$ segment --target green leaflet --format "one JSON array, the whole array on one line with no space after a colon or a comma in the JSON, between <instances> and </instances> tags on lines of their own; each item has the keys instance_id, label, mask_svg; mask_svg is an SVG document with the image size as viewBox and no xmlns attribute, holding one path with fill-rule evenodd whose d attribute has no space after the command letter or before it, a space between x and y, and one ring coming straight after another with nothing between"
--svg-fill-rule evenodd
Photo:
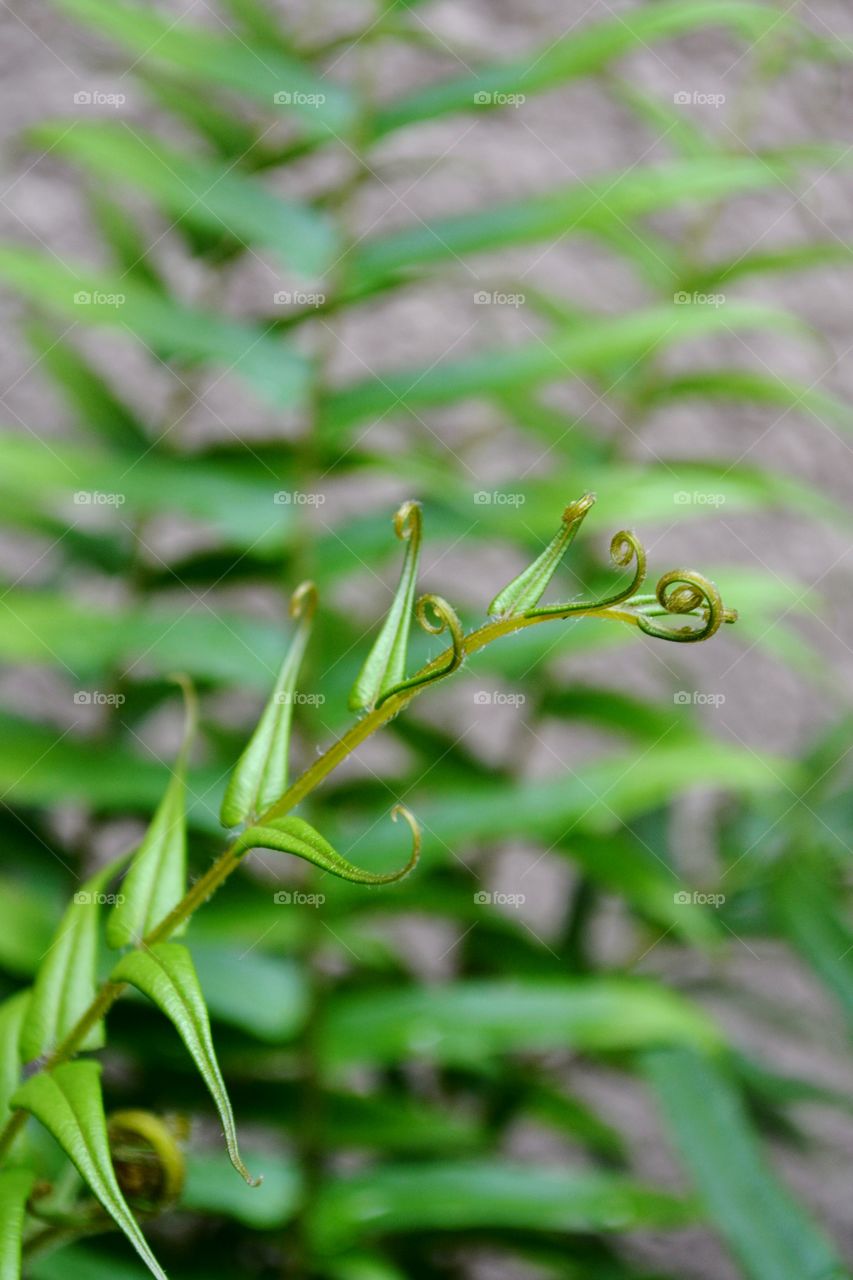
<instances>
[{"instance_id":1,"label":"green leaflet","mask_svg":"<svg viewBox=\"0 0 853 1280\"><path fill-rule=\"evenodd\" d=\"M321 212L292 201L282 200L256 179L170 147L153 134L103 121L79 123L70 131L66 122L39 125L29 134L40 146L67 155L110 182L126 182L147 192L169 216L218 237L229 236L247 244L272 249L283 262L307 276L322 275L337 254L336 239L330 219Z\"/></svg>"},{"instance_id":2,"label":"green leaflet","mask_svg":"<svg viewBox=\"0 0 853 1280\"><path fill-rule=\"evenodd\" d=\"M65 318L84 325L128 331L163 358L173 358L223 367L243 378L263 398L275 405L293 408L303 401L308 388L308 365L305 359L261 328L181 303L131 279L119 271L111 275L97 274L83 264L62 264L49 255L16 245L1 245L0 250L0 276L31 301Z\"/></svg>"},{"instance_id":3,"label":"green leaflet","mask_svg":"<svg viewBox=\"0 0 853 1280\"><path fill-rule=\"evenodd\" d=\"M402 879L414 868L420 855L421 839L420 829L412 814L403 805L397 805L391 812L392 821L401 815L408 824L412 833L412 851L408 863L400 870L383 874L371 873L356 866L343 857L313 828L299 817L288 817L273 819L262 825L251 827L241 835L234 846L235 854L240 855L253 848L267 848L299 857L342 879L356 883L371 885L389 884Z\"/></svg>"},{"instance_id":4,"label":"green leaflet","mask_svg":"<svg viewBox=\"0 0 853 1280\"><path fill-rule=\"evenodd\" d=\"M798 840L795 853L780 860L771 890L773 907L783 931L835 999L847 1022L848 1030L853 1028L853 932L839 907L841 900L836 882L837 870L826 856L804 848Z\"/></svg>"},{"instance_id":5,"label":"green leaflet","mask_svg":"<svg viewBox=\"0 0 853 1280\"><path fill-rule=\"evenodd\" d=\"M89 211L94 225L108 248L114 264L128 277L156 291L168 293L169 289L155 263L148 238L143 236L134 218L124 206L107 194L107 190L94 186L87 194Z\"/></svg>"},{"instance_id":6,"label":"green leaflet","mask_svg":"<svg viewBox=\"0 0 853 1280\"><path fill-rule=\"evenodd\" d=\"M507 95L538 93L577 77L594 74L633 49L703 26L728 26L753 42L786 18L771 6L732 0L676 0L636 8L574 31L513 61L477 68L470 74L443 80L384 105L376 115L375 130L380 135L414 123L430 120L451 112L468 112L499 109Z\"/></svg>"},{"instance_id":7,"label":"green leaflet","mask_svg":"<svg viewBox=\"0 0 853 1280\"><path fill-rule=\"evenodd\" d=\"M643 166L527 196L522 201L496 202L469 212L413 223L395 231L366 238L352 253L351 284L364 289L398 274L463 256L578 233L626 231L626 224L668 206L696 205L793 179L796 165L774 156L767 158L716 154L657 166ZM680 286L675 258L663 281L673 289ZM641 243L648 234L644 226L641 237L628 230L628 242Z\"/></svg>"},{"instance_id":8,"label":"green leaflet","mask_svg":"<svg viewBox=\"0 0 853 1280\"><path fill-rule=\"evenodd\" d=\"M582 498L569 505L564 511L560 529L539 557L509 584L498 593L491 603L488 611L491 615L504 616L519 614L535 607L548 585L564 553L574 539L588 511L595 501L595 495L587 494Z\"/></svg>"},{"instance_id":9,"label":"green leaflet","mask_svg":"<svg viewBox=\"0 0 853 1280\"><path fill-rule=\"evenodd\" d=\"M97 975L98 928L101 908L106 897L104 887L126 860L126 854L96 873L76 892L62 919L38 971L21 1033L21 1053L25 1062L51 1052L72 1028L89 1006L96 993ZM89 1032L80 1047L85 1049L100 1048L104 1043L103 1022L98 1022Z\"/></svg>"},{"instance_id":10,"label":"green leaflet","mask_svg":"<svg viewBox=\"0 0 853 1280\"><path fill-rule=\"evenodd\" d=\"M689 1001L659 984L631 979L593 976L588 978L563 980L503 980L473 979L423 988L389 988L349 993L332 999L324 1024L321 1045L324 1063L333 1071L355 1063L384 1065L411 1059L474 1066L497 1054L539 1052L558 1047L579 1052L623 1051L665 1044L685 1044L708 1050L719 1045L719 1032L703 1012Z\"/></svg>"},{"instance_id":11,"label":"green leaflet","mask_svg":"<svg viewBox=\"0 0 853 1280\"><path fill-rule=\"evenodd\" d=\"M0 1171L0 1280L21 1280L21 1247L26 1203L36 1176L30 1169L13 1168Z\"/></svg>"},{"instance_id":12,"label":"green leaflet","mask_svg":"<svg viewBox=\"0 0 853 1280\"><path fill-rule=\"evenodd\" d=\"M144 425L130 408L119 399L99 372L68 342L64 341L60 331L53 326L35 320L26 325L25 334L41 367L52 379L85 429L112 445L140 451L148 450L149 442Z\"/></svg>"},{"instance_id":13,"label":"green leaflet","mask_svg":"<svg viewBox=\"0 0 853 1280\"><path fill-rule=\"evenodd\" d=\"M803 331L803 325L791 315L759 304L731 301L721 308L674 304L653 307L613 317L597 317L579 328L573 324L550 335L546 346L540 341L476 353L459 360L441 360L425 368L394 369L337 388L326 396L321 417L323 429L330 437L362 420L465 400L500 395L584 374L605 375L623 361L629 365L678 342L696 339L723 328L729 332L742 328L781 328Z\"/></svg>"},{"instance_id":14,"label":"green leaflet","mask_svg":"<svg viewBox=\"0 0 853 1280\"><path fill-rule=\"evenodd\" d=\"M122 884L122 891L107 921L106 935L109 946L116 948L138 942L168 914L184 895L186 887L186 823L185 802L187 758L195 729L196 715L195 695L189 682L182 678L181 683L185 700L185 725L183 742L168 786Z\"/></svg>"},{"instance_id":15,"label":"green leaflet","mask_svg":"<svg viewBox=\"0 0 853 1280\"><path fill-rule=\"evenodd\" d=\"M646 1055L647 1072L685 1164L695 1182L709 1216L751 1280L844 1280L847 1274L820 1233L765 1164L740 1095L721 1064L706 1055L684 1047L660 1049Z\"/></svg>"},{"instance_id":16,"label":"green leaflet","mask_svg":"<svg viewBox=\"0 0 853 1280\"><path fill-rule=\"evenodd\" d=\"M21 1067L21 1055L20 1051L21 1033L30 997L30 990L24 990L4 1001L0 1007L0 1127L4 1124L8 1116L8 1101L20 1083Z\"/></svg>"},{"instance_id":17,"label":"green leaflet","mask_svg":"<svg viewBox=\"0 0 853 1280\"><path fill-rule=\"evenodd\" d=\"M90 25L103 37L109 36L126 48L139 54L139 60L163 63L184 73L204 95L216 86L243 93L270 111L301 116L307 129L325 138L327 129L337 133L348 128L357 108L349 92L305 63L270 46L269 42L235 38L220 28L174 20L173 15L147 4L117 3L113 0L57 0L57 8Z\"/></svg>"},{"instance_id":18,"label":"green leaflet","mask_svg":"<svg viewBox=\"0 0 853 1280\"><path fill-rule=\"evenodd\" d=\"M375 642L350 693L349 704L351 710L370 709L388 691L405 679L407 649L412 617L422 531L422 515L420 503L406 501L393 516L396 536L407 543L401 575L393 602Z\"/></svg>"},{"instance_id":19,"label":"green leaflet","mask_svg":"<svg viewBox=\"0 0 853 1280\"><path fill-rule=\"evenodd\" d=\"M182 944L160 943L148 949L131 952L121 958L110 977L112 981L130 983L151 999L174 1025L184 1042L213 1098L222 1122L229 1156L234 1167L250 1185L257 1185L240 1158L233 1113L214 1050L206 1005L189 951Z\"/></svg>"},{"instance_id":20,"label":"green leaflet","mask_svg":"<svg viewBox=\"0 0 853 1280\"><path fill-rule=\"evenodd\" d=\"M496 1230L567 1232L615 1231L680 1225L694 1218L694 1209L672 1194L615 1174L495 1159L378 1166L352 1176L327 1182L312 1217L320 1248L337 1250L345 1245L364 1242L365 1236L407 1231Z\"/></svg>"},{"instance_id":21,"label":"green leaflet","mask_svg":"<svg viewBox=\"0 0 853 1280\"><path fill-rule=\"evenodd\" d=\"M287 788L289 747L296 682L310 635L317 597L314 583L305 582L292 594L290 612L299 622L277 679L273 692L249 741L231 774L221 806L220 817L224 827L233 827L248 820L253 820L281 797Z\"/></svg>"},{"instance_id":22,"label":"green leaflet","mask_svg":"<svg viewBox=\"0 0 853 1280\"><path fill-rule=\"evenodd\" d=\"M88 1060L59 1065L50 1073L42 1072L32 1077L13 1095L13 1105L34 1115L51 1134L73 1163L96 1197L126 1235L151 1272L160 1280L168 1280L152 1253L120 1189L111 1160L100 1083L100 1063Z\"/></svg>"}]
</instances>

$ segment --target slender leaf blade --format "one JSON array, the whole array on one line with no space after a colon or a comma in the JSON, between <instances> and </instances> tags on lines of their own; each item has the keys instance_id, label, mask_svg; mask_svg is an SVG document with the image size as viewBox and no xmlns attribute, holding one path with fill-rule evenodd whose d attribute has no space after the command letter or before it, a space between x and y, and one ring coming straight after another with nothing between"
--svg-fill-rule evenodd
<instances>
[{"instance_id":1,"label":"slender leaf blade","mask_svg":"<svg viewBox=\"0 0 853 1280\"><path fill-rule=\"evenodd\" d=\"M187 846L186 825L186 775L188 754L195 727L195 697L188 683L183 684L187 701L184 740L167 788L145 835L134 856L122 886L122 891L108 919L106 932L108 944L115 948L138 942L164 919L185 894Z\"/></svg>"},{"instance_id":2,"label":"slender leaf blade","mask_svg":"<svg viewBox=\"0 0 853 1280\"><path fill-rule=\"evenodd\" d=\"M364 885L387 885L401 880L413 870L419 858L421 842L420 828L405 806L398 805L391 812L394 822L401 814L412 831L412 852L406 865L398 870L385 874L369 872L355 865L339 854L329 842L303 819L293 816L271 819L259 825L251 827L241 834L234 846L235 854L240 855L253 848L265 848L292 855L309 862L341 879Z\"/></svg>"},{"instance_id":3,"label":"slender leaf blade","mask_svg":"<svg viewBox=\"0 0 853 1280\"><path fill-rule=\"evenodd\" d=\"M731 1079L718 1061L683 1046L661 1049L646 1055L646 1070L682 1159L694 1181L710 1217L751 1280L802 1280L806 1277L842 1280L848 1273L812 1222L770 1170L756 1141L746 1109Z\"/></svg>"},{"instance_id":4,"label":"slender leaf blade","mask_svg":"<svg viewBox=\"0 0 853 1280\"><path fill-rule=\"evenodd\" d=\"M349 706L353 711L371 708L386 693L405 679L406 662L414 603L422 533L422 518L420 504L407 501L395 514L394 525L398 537L406 541L406 549L400 578L391 607L350 693Z\"/></svg>"},{"instance_id":5,"label":"slender leaf blade","mask_svg":"<svg viewBox=\"0 0 853 1280\"><path fill-rule=\"evenodd\" d=\"M262 396L275 405L297 407L307 395L309 376L307 362L290 348L257 327L188 306L121 276L100 276L84 266L71 267L27 247L0 247L0 275L24 296L48 310L86 325L128 331L152 349L190 361L223 366L246 380Z\"/></svg>"},{"instance_id":6,"label":"slender leaf blade","mask_svg":"<svg viewBox=\"0 0 853 1280\"><path fill-rule=\"evenodd\" d=\"M100 914L105 896L104 888L123 862L122 858L98 871L76 892L61 921L38 971L22 1029L21 1051L25 1061L34 1060L52 1051L72 1029L91 1004L97 990L97 964ZM103 1047L104 1041L103 1021L99 1021L88 1033L81 1047L90 1049Z\"/></svg>"},{"instance_id":7,"label":"slender leaf blade","mask_svg":"<svg viewBox=\"0 0 853 1280\"><path fill-rule=\"evenodd\" d=\"M153 134L121 124L106 122L79 123L70 131L65 122L57 124L40 124L30 132L35 141L53 152L71 158L109 182L123 181L146 192L172 217L220 236L229 235L246 244L273 249L284 263L307 275L322 275L338 254L337 238L331 220L322 212L278 197L256 179L172 147Z\"/></svg>"},{"instance_id":8,"label":"slender leaf blade","mask_svg":"<svg viewBox=\"0 0 853 1280\"><path fill-rule=\"evenodd\" d=\"M618 361L638 361L680 341L698 338L718 331L757 328L802 329L798 320L776 309L748 303L727 303L725 307L673 305L592 321L579 331L576 327L549 336L547 343L538 341L510 349L489 351L460 360L440 362L428 369L397 370L370 377L330 393L323 406L321 423L330 436L368 418L494 395L600 371Z\"/></svg>"},{"instance_id":9,"label":"slender leaf blade","mask_svg":"<svg viewBox=\"0 0 853 1280\"><path fill-rule=\"evenodd\" d=\"M257 1185L240 1158L233 1112L214 1049L206 1005L189 951L183 945L175 943L161 943L147 949L130 952L121 959L111 975L112 981L129 983L151 999L174 1025L196 1065L214 1101L222 1121L228 1153L234 1167L249 1185Z\"/></svg>"},{"instance_id":10,"label":"slender leaf blade","mask_svg":"<svg viewBox=\"0 0 853 1280\"><path fill-rule=\"evenodd\" d=\"M100 1082L100 1064L90 1060L62 1064L49 1073L41 1072L26 1082L13 1096L13 1106L30 1112L49 1131L77 1169L96 1197L124 1233L157 1280L168 1280L151 1251L120 1189L111 1160Z\"/></svg>"},{"instance_id":11,"label":"slender leaf blade","mask_svg":"<svg viewBox=\"0 0 853 1280\"><path fill-rule=\"evenodd\" d=\"M569 34L511 62L476 69L473 73L427 86L386 105L378 112L374 127L379 135L451 112L489 110L506 102L506 95L539 93L576 77L594 74L634 48L681 34L700 26L729 26L752 42L776 27L780 20L779 12L769 6L730 0L664 0L651 6L630 10Z\"/></svg>"},{"instance_id":12,"label":"slender leaf blade","mask_svg":"<svg viewBox=\"0 0 853 1280\"><path fill-rule=\"evenodd\" d=\"M25 1168L11 1168L0 1171L0 1280L21 1280L21 1266L22 1239L24 1228L26 1203L35 1180L35 1173Z\"/></svg>"},{"instance_id":13,"label":"slender leaf blade","mask_svg":"<svg viewBox=\"0 0 853 1280\"><path fill-rule=\"evenodd\" d=\"M0 1004L0 1128L5 1123L9 1113L9 1100L20 1084L21 1076L21 1036L31 992L27 990L17 993Z\"/></svg>"},{"instance_id":14,"label":"slender leaf blade","mask_svg":"<svg viewBox=\"0 0 853 1280\"><path fill-rule=\"evenodd\" d=\"M593 978L558 982L468 980L432 988L353 993L331 1004L322 1038L324 1060L331 1068L351 1063L389 1064L411 1059L472 1065L496 1053L538 1051L561 1046L583 1051L623 1050L673 1042L712 1047L720 1041L717 1030L695 1006L659 985L625 979Z\"/></svg>"},{"instance_id":15,"label":"slender leaf blade","mask_svg":"<svg viewBox=\"0 0 853 1280\"><path fill-rule=\"evenodd\" d=\"M287 787L289 742L297 680L310 635L311 625L316 604L316 590L313 583L305 583L295 592L291 602L291 615L298 619L298 625L281 668L272 694L248 743L231 774L223 799L220 814L222 825L232 828L247 820L254 820L282 796Z\"/></svg>"},{"instance_id":16,"label":"slender leaf blade","mask_svg":"<svg viewBox=\"0 0 853 1280\"><path fill-rule=\"evenodd\" d=\"M691 1207L672 1195L617 1175L498 1160L380 1166L364 1174L338 1179L325 1189L311 1216L319 1246L327 1250L362 1241L365 1235L400 1232L513 1229L564 1233L678 1226L693 1218Z\"/></svg>"},{"instance_id":17,"label":"slender leaf blade","mask_svg":"<svg viewBox=\"0 0 853 1280\"><path fill-rule=\"evenodd\" d=\"M293 110L312 131L326 137L347 129L356 117L356 106L350 93L340 85L318 75L313 68L265 42L258 43L180 20L152 7L108 0L55 0L60 9L149 60L160 62L179 70L207 90L211 84L240 92L269 109Z\"/></svg>"}]
</instances>

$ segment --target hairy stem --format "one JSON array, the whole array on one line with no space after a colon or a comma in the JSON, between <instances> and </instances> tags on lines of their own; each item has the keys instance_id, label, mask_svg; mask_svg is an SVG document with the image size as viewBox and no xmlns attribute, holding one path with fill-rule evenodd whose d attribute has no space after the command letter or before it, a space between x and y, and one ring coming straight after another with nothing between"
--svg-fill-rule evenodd
<instances>
[{"instance_id":1,"label":"hairy stem","mask_svg":"<svg viewBox=\"0 0 853 1280\"><path fill-rule=\"evenodd\" d=\"M429 679L448 665L453 649L446 649L417 673L424 683L402 689L353 724L350 729L309 766L276 803L269 807L257 820L260 826L292 810L311 793L359 746L403 710L423 689L434 687L441 680ZM148 947L165 940L201 906L230 876L242 860L235 841L225 849L203 875L191 885L184 897L142 941L141 946ZM582 611L567 605L566 612L531 617L519 616L490 621L464 637L462 647L467 658L499 639L539 623L571 617L595 616L637 625L637 616L628 609L615 607L603 609L593 607ZM125 989L125 984L107 981L101 987L90 1006L41 1066L41 1070L49 1070L74 1056L91 1029L109 1010ZM26 1120L26 1112L15 1111L0 1134L0 1158L6 1153Z\"/></svg>"}]
</instances>

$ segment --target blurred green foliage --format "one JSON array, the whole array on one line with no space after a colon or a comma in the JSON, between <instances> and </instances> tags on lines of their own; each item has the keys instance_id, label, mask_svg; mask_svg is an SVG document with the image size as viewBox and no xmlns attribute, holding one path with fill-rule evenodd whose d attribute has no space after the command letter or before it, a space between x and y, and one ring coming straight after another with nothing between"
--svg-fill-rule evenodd
<instances>
[{"instance_id":1,"label":"blurred green foliage","mask_svg":"<svg viewBox=\"0 0 853 1280\"><path fill-rule=\"evenodd\" d=\"M0 968L8 996L35 977L68 898L127 819L150 820L169 777L172 672L188 672L201 693L201 733L187 782L191 873L201 875L215 853L224 786L280 667L287 639L280 599L308 576L321 597L294 726L302 765L349 724L346 701L397 572L386 495L423 501L434 552L425 574L473 622L495 588L542 550L566 501L597 489L596 526L659 528L709 515L678 495L713 494L717 509L820 520L847 536L851 517L802 479L731 458L659 455L643 463L633 446L661 405L748 406L850 430L850 406L762 361L713 364L716 337L736 333L815 342L805 320L735 293L755 278L848 262L851 249L834 238L710 257L709 227L748 193L801 188L847 153L823 139L766 152L713 132L628 82L624 58L693 33L724 32L754 94L808 60L828 73L844 53L777 7L720 0L666 0L593 19L512 60L465 70L423 20L428 4L391 3L333 36L282 20L263 0L221 0L211 22L112 0L57 0L146 104L143 121L81 113L32 128L28 144L67 166L86 198L99 249L97 266L24 243L0 248L0 278L26 302L21 331L75 425L59 436L36 423L3 439L4 525L32 552L39 572L8 579L0 603L0 657L49 695L46 709L1 714ZM720 962L727 949L773 939L803 958L849 1022L853 1016L853 934L843 911L850 809L846 721L798 760L715 737L696 708L672 697L697 677L670 653L654 694L639 694L625 676L637 634L586 620L525 632L477 657L457 683L387 726L388 752L335 777L310 799L308 816L332 842L378 872L398 864L400 833L380 819L403 799L424 827L419 872L391 890L285 878L270 857L254 862L195 916L188 937L250 1168L266 1175L262 1188L246 1187L222 1152L217 1117L172 1027L132 994L112 1010L104 1062L108 1103L194 1116L181 1201L145 1228L171 1280L239 1274L353 1280L464 1277L483 1251L500 1253L519 1275L657 1280L634 1256L633 1232L712 1228L748 1280L828 1280L846 1275L839 1251L771 1166L765 1139L807 1142L793 1108L805 1100L849 1112L851 1100L745 1053L701 1004L703 982L736 1005L739 993ZM406 198L395 229L372 228L362 200L404 162L393 143L443 117L450 128L591 77L654 139L665 134L667 159L436 217ZM525 292L527 318L506 338L395 367L343 359L361 323L398 328L391 306L449 282L462 295ZM742 620L726 644L737 654L754 647L818 686L827 676L798 621L810 607L801 585L764 569L721 564L713 574ZM593 243L633 272L642 306L596 311L516 277L508 251L570 237ZM636 1174L632 1132L583 1093L591 1063L654 1106L685 1174L673 1191ZM74 1229L45 1242L29 1227L25 1274L37 1280L139 1280L144 1273L112 1235L80 1242ZM495 856L514 844L570 875L552 927L500 898ZM716 796L704 837L714 862L701 886L681 840L683 798L698 789ZM533 777L524 757L557 723L603 746ZM446 68L408 92L380 92L382 59L410 46ZM524 722L508 749L489 753L469 730L486 692ZM0 1175L0 1275L18 1274L10 1246L29 1187L16 1169ZM572 550L572 592L609 583L597 535L585 529ZM20 1002L2 1005L4 1099L16 1084ZM599 908L619 903L620 948L614 961L596 944ZM566 680L567 663L612 651L609 682ZM461 445L445 413L480 405L488 428ZM480 472L483 439L496 459L525 448L547 465ZM69 1177L31 1125L26 1135L41 1170ZM573 414L552 390L583 386L592 406ZM519 1159L518 1139L537 1133L539 1158ZM422 932L432 939L433 969L419 962ZM319 909L293 900L296 889L324 897ZM208 431L187 430L202 407Z\"/></svg>"}]
</instances>

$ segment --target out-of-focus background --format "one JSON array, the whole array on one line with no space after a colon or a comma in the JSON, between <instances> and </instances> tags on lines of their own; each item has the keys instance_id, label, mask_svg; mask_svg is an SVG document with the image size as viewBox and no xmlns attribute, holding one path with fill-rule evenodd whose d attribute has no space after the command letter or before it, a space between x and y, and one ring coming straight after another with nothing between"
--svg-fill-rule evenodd
<instances>
[{"instance_id":1,"label":"out-of-focus background","mask_svg":"<svg viewBox=\"0 0 853 1280\"><path fill-rule=\"evenodd\" d=\"M197 1111L189 1200L151 1233L175 1277L219 1274L377 1277L677 1276L685 1280L843 1276L851 1258L849 1028L853 1003L853 939L848 922L851 608L850 14L842 4L641 3L259 4L236 0L130 8L80 0L47 7L20 1L0 7L5 180L0 198L4 519L0 611L5 937L0 956L9 991L33 972L76 876L137 839L181 732L169 673L185 669L199 684L204 712L193 787L194 867L208 865L224 779L270 688L286 637L284 594L311 575L323 601L297 721L296 768L347 726L346 695L400 572L390 515L409 496L424 502L423 588L449 597L468 626L557 529L564 505L592 489L599 497L548 598L608 591L610 534L633 527L648 549L651 582L676 565L708 573L741 619L705 644L676 646L596 621L536 628L483 657L368 744L311 804L311 820L372 867L398 853L386 811L403 799L425 822L425 869L385 898L330 891L322 910L274 901L290 873L266 857L197 916L190 936L256 1163L273 1167L260 1209L203 1165L217 1135L165 1030L118 1009L106 1078L121 1102ZM82 1275L116 1267L120 1246L111 1241L71 1249ZM695 1212L644 1201L621 1178L698 1200ZM688 1024L697 1007L724 1037L712 1053ZM572 1170L616 1179L572 1201ZM67 1275L60 1251L31 1274ZM323 1117L307 1136L298 1117L314 1107Z\"/></svg>"}]
</instances>

